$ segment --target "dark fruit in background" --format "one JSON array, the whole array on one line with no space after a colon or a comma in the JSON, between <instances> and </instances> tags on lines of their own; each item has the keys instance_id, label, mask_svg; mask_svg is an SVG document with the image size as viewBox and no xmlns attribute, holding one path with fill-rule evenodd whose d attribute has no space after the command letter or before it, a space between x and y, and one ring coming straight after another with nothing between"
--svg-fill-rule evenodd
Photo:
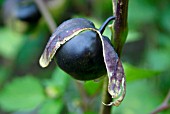
<instances>
[{"instance_id":1,"label":"dark fruit in background","mask_svg":"<svg viewBox=\"0 0 170 114\"><path fill-rule=\"evenodd\" d=\"M15 15L16 15L16 18L22 21L30 23L35 23L40 19L41 15L38 8L34 2L33 0L17 0Z\"/></svg>"},{"instance_id":2,"label":"dark fruit in background","mask_svg":"<svg viewBox=\"0 0 170 114\"><path fill-rule=\"evenodd\" d=\"M96 34L96 32L92 31L88 30L90 31L85 31L74 37L63 45L56 53L56 57L58 66L66 72L76 79L81 80L90 80L98 78L106 74L106 69L103 56L102 48L102 44L100 39Z\"/></svg>"}]
</instances>

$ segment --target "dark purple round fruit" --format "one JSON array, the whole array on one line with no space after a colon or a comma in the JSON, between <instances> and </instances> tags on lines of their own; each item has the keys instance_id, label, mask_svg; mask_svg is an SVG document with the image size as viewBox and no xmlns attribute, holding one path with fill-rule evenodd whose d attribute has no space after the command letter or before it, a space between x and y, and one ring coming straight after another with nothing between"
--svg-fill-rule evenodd
<instances>
[{"instance_id":1,"label":"dark purple round fruit","mask_svg":"<svg viewBox=\"0 0 170 114\"><path fill-rule=\"evenodd\" d=\"M98 78L105 74L107 69L108 81L108 92L114 100L108 104L103 103L104 105L109 106L117 106L121 103L125 96L126 90L126 84L124 70L121 61L118 56L113 47L110 40L106 37L101 34L104 32L106 26L111 20L115 19L115 16L111 16L106 20L102 26L98 29L95 28L93 23L85 19L77 18L66 21L60 25L52 35L49 40L42 55L41 56L39 62L42 67L47 67L51 61L53 57L55 57L57 61L56 61L59 67L69 74L75 79L84 81L97 79Z\"/></svg>"},{"instance_id":2,"label":"dark purple round fruit","mask_svg":"<svg viewBox=\"0 0 170 114\"><path fill-rule=\"evenodd\" d=\"M103 47L105 41L109 43L110 41L107 37L103 36L102 35L103 32L106 26L109 22L115 18L116 17L109 17L100 28L99 30L95 28L94 24L92 22L82 18L76 18L68 20L62 23L51 36L41 57L39 62L42 67L44 67L48 66L54 55L57 61L56 62L60 68L77 80L93 80L98 78L106 74L106 68L104 58L104 52L105 52Z\"/></svg>"},{"instance_id":3,"label":"dark purple round fruit","mask_svg":"<svg viewBox=\"0 0 170 114\"><path fill-rule=\"evenodd\" d=\"M57 51L55 56L56 56L57 63L59 67L76 79L81 80L90 80L98 78L106 74L106 69L103 56L102 48L102 44L100 39L96 34L96 32L88 30L80 33L67 42Z\"/></svg>"}]
</instances>

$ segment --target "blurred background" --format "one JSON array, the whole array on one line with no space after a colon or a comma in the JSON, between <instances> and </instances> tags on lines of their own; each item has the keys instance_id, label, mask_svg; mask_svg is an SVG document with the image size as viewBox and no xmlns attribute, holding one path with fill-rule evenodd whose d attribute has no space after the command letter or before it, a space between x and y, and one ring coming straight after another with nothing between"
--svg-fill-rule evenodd
<instances>
[{"instance_id":1,"label":"blurred background","mask_svg":"<svg viewBox=\"0 0 170 114\"><path fill-rule=\"evenodd\" d=\"M0 0L0 114L98 114L100 109L101 102L101 91L103 81L101 80L97 82L93 81L82 82L78 82L62 71L52 62L48 67L44 69L40 67L38 62L40 57L51 34L46 22L34 0ZM128 22L129 30L127 40L122 53L122 59L127 81L127 93L125 99L119 107L113 107L112 114L149 114L161 104L167 95L170 88L170 37L170 0L129 0ZM112 0L44 0L45 5L55 21L57 25L68 19L76 17L84 17L94 22L96 28L99 28L106 18L112 15ZM163 110L158 114L170 114L170 109ZM104 34L110 37L111 35L110 31L108 27Z\"/></svg>"}]
</instances>

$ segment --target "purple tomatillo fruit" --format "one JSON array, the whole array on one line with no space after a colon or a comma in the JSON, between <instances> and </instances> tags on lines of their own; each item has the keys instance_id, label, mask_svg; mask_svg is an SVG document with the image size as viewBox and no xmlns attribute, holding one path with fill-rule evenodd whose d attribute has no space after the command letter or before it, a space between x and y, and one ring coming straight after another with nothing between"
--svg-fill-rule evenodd
<instances>
[{"instance_id":1,"label":"purple tomatillo fruit","mask_svg":"<svg viewBox=\"0 0 170 114\"><path fill-rule=\"evenodd\" d=\"M62 23L55 31L50 38L40 59L39 62L42 67L47 67L53 58L56 58L57 65L63 70L75 79L83 81L93 80L98 78L107 74L109 80L108 85L108 91L110 95L114 98L114 101L108 104L104 104L109 106L112 105L118 106L124 98L126 92L125 77L125 76L122 64L110 41L108 37L102 35L104 31L106 26L111 20L116 19L114 18L116 17L112 16L107 19L99 29L96 29L94 25L91 21L81 18L76 18L68 20Z\"/></svg>"}]
</instances>

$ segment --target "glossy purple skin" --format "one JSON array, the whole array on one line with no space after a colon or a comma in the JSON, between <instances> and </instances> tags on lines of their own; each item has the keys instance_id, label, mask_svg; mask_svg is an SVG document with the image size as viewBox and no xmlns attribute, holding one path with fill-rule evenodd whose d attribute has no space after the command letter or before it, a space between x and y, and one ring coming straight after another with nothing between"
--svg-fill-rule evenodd
<instances>
[{"instance_id":1,"label":"glossy purple skin","mask_svg":"<svg viewBox=\"0 0 170 114\"><path fill-rule=\"evenodd\" d=\"M84 31L73 38L67 42L61 47L59 49L56 53L56 58L58 66L67 73L71 75L74 78L78 80L91 80L96 79L106 74L106 69L103 56L102 45L100 38L97 35L96 37L96 32L92 31ZM108 39L106 38L104 37L104 39Z\"/></svg>"}]
</instances>

